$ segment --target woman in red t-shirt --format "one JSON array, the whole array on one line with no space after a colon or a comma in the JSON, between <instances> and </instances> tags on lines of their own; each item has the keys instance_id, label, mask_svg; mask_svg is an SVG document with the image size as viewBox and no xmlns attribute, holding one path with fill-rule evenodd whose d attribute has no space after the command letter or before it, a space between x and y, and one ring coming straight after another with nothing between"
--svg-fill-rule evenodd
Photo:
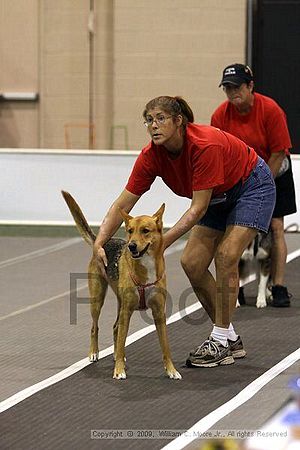
<instances>
[{"instance_id":1,"label":"woman in red t-shirt","mask_svg":"<svg viewBox=\"0 0 300 450\"><path fill-rule=\"evenodd\" d=\"M272 305L279 307L290 306L290 301L287 289L283 284L287 253L284 231L284 216L291 214L296 212L295 190L289 150L292 146L288 129L285 113L274 100L266 96L253 92L254 86L252 71L249 67L242 64L232 64L224 69L221 84L227 96L228 100L221 104L212 115L211 124L240 138L255 150L268 164L275 179L276 191L276 202L271 223L273 240L272 247Z\"/></svg>"},{"instance_id":2,"label":"woman in red t-shirt","mask_svg":"<svg viewBox=\"0 0 300 450\"><path fill-rule=\"evenodd\" d=\"M187 232L191 231L181 262L196 294L209 316L214 326L210 337L194 351L190 354L187 364L199 367L212 367L224 364L232 364L235 357L242 357L246 354L240 337L235 333L232 322L239 285L238 264L241 254L259 230L267 233L275 202L275 187L270 169L254 150L236 137L214 127L194 124L193 112L185 101L179 97L160 96L152 100L146 105L143 115L145 124L151 137L151 141L141 152L136 161L126 187L115 201L107 213L101 225L93 250L103 271L107 261L103 246L121 225L122 219L119 213L119 208L130 211L143 193L149 190L156 176L160 176L175 194L192 199L190 206L177 223L164 234L164 248L168 247ZM208 269L214 258L216 267L216 281Z\"/></svg>"}]
</instances>

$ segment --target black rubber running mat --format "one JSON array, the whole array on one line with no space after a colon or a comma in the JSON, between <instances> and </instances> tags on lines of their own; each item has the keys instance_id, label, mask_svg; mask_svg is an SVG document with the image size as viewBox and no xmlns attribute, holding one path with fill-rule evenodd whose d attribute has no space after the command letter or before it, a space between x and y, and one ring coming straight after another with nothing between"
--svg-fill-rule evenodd
<instances>
[{"instance_id":1,"label":"black rubber running mat","mask_svg":"<svg viewBox=\"0 0 300 450\"><path fill-rule=\"evenodd\" d=\"M189 351L204 340L211 331L211 326L201 309L188 317L168 326L168 331L174 363L183 376L183 380L170 380L164 376L157 336L155 332L127 347L127 380L118 381L112 379L113 361L112 356L107 357L64 380L37 393L1 414L0 449L7 449L100 449L160 449L170 441L166 439L95 439L91 439L91 430L186 430L203 417L234 396L255 379L299 347L300 283L299 277L300 267L300 258L288 264L287 284L293 295L290 308L274 308L270 306L264 309L255 309L255 299L248 294L247 305L237 309L234 323L237 331L241 334L248 354L245 359L237 360L234 365L207 369L189 369L183 366ZM254 284L250 289L255 292Z\"/></svg>"}]
</instances>

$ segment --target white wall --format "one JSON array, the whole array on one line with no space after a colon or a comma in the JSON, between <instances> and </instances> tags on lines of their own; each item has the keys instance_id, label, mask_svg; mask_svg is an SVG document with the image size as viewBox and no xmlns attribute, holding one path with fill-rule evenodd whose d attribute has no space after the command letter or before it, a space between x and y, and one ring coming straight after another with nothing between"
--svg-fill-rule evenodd
<instances>
[{"instance_id":1,"label":"white wall","mask_svg":"<svg viewBox=\"0 0 300 450\"><path fill-rule=\"evenodd\" d=\"M73 224L73 220L60 193L62 189L70 192L77 201L84 212L89 223L93 225L98 225L112 202L119 194L126 184L130 172L138 153L126 151L122 152L104 151L81 151L10 150L0 150L1 190L0 215L0 224ZM150 214L158 209L162 203L166 202L166 210L164 220L166 226L175 222L181 215L189 204L189 200L174 195L158 178L149 192L144 195L133 210L133 214Z\"/></svg>"},{"instance_id":2,"label":"white wall","mask_svg":"<svg viewBox=\"0 0 300 450\"><path fill-rule=\"evenodd\" d=\"M125 185L132 166L138 153L126 151L85 151L37 150L0 149L1 197L0 208L0 224L73 224L73 221L60 193L62 189L70 192L79 203L89 223L93 225L99 225L106 211ZM150 214L155 212L164 201L167 205L164 220L165 226L170 226L176 222L188 206L190 201L175 195L157 178L150 191L144 195L133 210L133 214ZM297 194L298 212L285 218L285 226L295 223L300 224L300 156L293 156L293 168Z\"/></svg>"}]
</instances>

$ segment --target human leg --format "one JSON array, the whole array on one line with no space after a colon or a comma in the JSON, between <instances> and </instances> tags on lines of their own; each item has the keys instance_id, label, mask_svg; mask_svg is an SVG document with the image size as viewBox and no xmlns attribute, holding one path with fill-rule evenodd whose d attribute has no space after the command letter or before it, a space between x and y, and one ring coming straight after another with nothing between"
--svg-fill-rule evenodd
<instances>
[{"instance_id":1,"label":"human leg","mask_svg":"<svg viewBox=\"0 0 300 450\"><path fill-rule=\"evenodd\" d=\"M271 274L274 285L283 285L284 280L284 276L287 254L287 247L285 239L284 230L284 224L283 217L278 218L273 218L271 222L272 235L273 237L271 259Z\"/></svg>"},{"instance_id":2,"label":"human leg","mask_svg":"<svg viewBox=\"0 0 300 450\"><path fill-rule=\"evenodd\" d=\"M238 358L244 357L246 353L240 338L234 331L232 324L232 320L239 286L238 267L238 263L243 251L249 244L256 234L256 229L230 225L227 229L217 248L215 257L216 271L216 286L215 323L210 337L194 351L190 355L187 361L187 366L206 367L214 367L220 365L226 365L234 363L233 355ZM229 335L237 338L229 341Z\"/></svg>"},{"instance_id":3,"label":"human leg","mask_svg":"<svg viewBox=\"0 0 300 450\"><path fill-rule=\"evenodd\" d=\"M273 296L272 306L285 307L290 305L290 296L287 289L284 285L284 278L287 254L287 249L284 232L284 217L291 214L295 213L297 209L296 204L295 189L290 157L288 157L290 166L287 172L275 179L276 189L276 203L271 224L273 237L271 259L271 275L273 284L272 291L272 298Z\"/></svg>"},{"instance_id":4,"label":"human leg","mask_svg":"<svg viewBox=\"0 0 300 450\"><path fill-rule=\"evenodd\" d=\"M254 238L258 230L267 232L269 227L274 207L275 197L275 187L271 172L265 162L260 157L256 167L241 188L238 194L230 205L230 198L228 198L229 205L214 211L214 215L210 214L206 221L214 219L219 215L220 223L226 222L226 230L216 249L215 257L216 271L216 296L214 320L215 324L210 337L193 352L189 356L186 364L198 367L212 367L220 365L233 363L232 351L236 352L238 358L246 355L240 338L230 342L229 332L231 337L237 337L236 333L232 333L232 329L229 329L235 309L236 300L239 286L238 263L243 252Z\"/></svg>"},{"instance_id":5,"label":"human leg","mask_svg":"<svg viewBox=\"0 0 300 450\"><path fill-rule=\"evenodd\" d=\"M215 323L217 327L228 328L232 320L233 314L235 310L236 300L238 293L239 285L238 264L242 254L245 249L254 238L257 232L255 229L234 225L228 226L224 236L217 250L215 258L216 270L216 285L217 289L216 298L216 306Z\"/></svg>"},{"instance_id":6,"label":"human leg","mask_svg":"<svg viewBox=\"0 0 300 450\"><path fill-rule=\"evenodd\" d=\"M224 233L218 230L202 226L196 225L191 232L191 233L181 259L181 263L184 270L189 279L195 294L209 316L213 324L215 320L215 311L216 285L215 280L208 268L214 256L217 247Z\"/></svg>"},{"instance_id":7,"label":"human leg","mask_svg":"<svg viewBox=\"0 0 300 450\"><path fill-rule=\"evenodd\" d=\"M273 218L271 222L272 233L272 237L271 264L272 292L273 299L271 305L277 307L286 307L290 306L290 296L287 289L284 285L284 276L286 263L287 253L287 247L285 239L284 230L284 223L283 218Z\"/></svg>"}]
</instances>

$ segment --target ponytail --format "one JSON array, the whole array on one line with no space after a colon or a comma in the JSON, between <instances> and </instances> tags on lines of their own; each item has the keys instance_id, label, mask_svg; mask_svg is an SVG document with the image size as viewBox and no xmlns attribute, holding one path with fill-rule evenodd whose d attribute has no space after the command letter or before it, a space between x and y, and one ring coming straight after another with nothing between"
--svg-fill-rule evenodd
<instances>
[{"instance_id":1,"label":"ponytail","mask_svg":"<svg viewBox=\"0 0 300 450\"><path fill-rule=\"evenodd\" d=\"M193 123L194 121L194 115L192 110L186 101L182 98L178 96L175 96L174 99L179 103L182 114L186 118L187 122Z\"/></svg>"}]
</instances>

